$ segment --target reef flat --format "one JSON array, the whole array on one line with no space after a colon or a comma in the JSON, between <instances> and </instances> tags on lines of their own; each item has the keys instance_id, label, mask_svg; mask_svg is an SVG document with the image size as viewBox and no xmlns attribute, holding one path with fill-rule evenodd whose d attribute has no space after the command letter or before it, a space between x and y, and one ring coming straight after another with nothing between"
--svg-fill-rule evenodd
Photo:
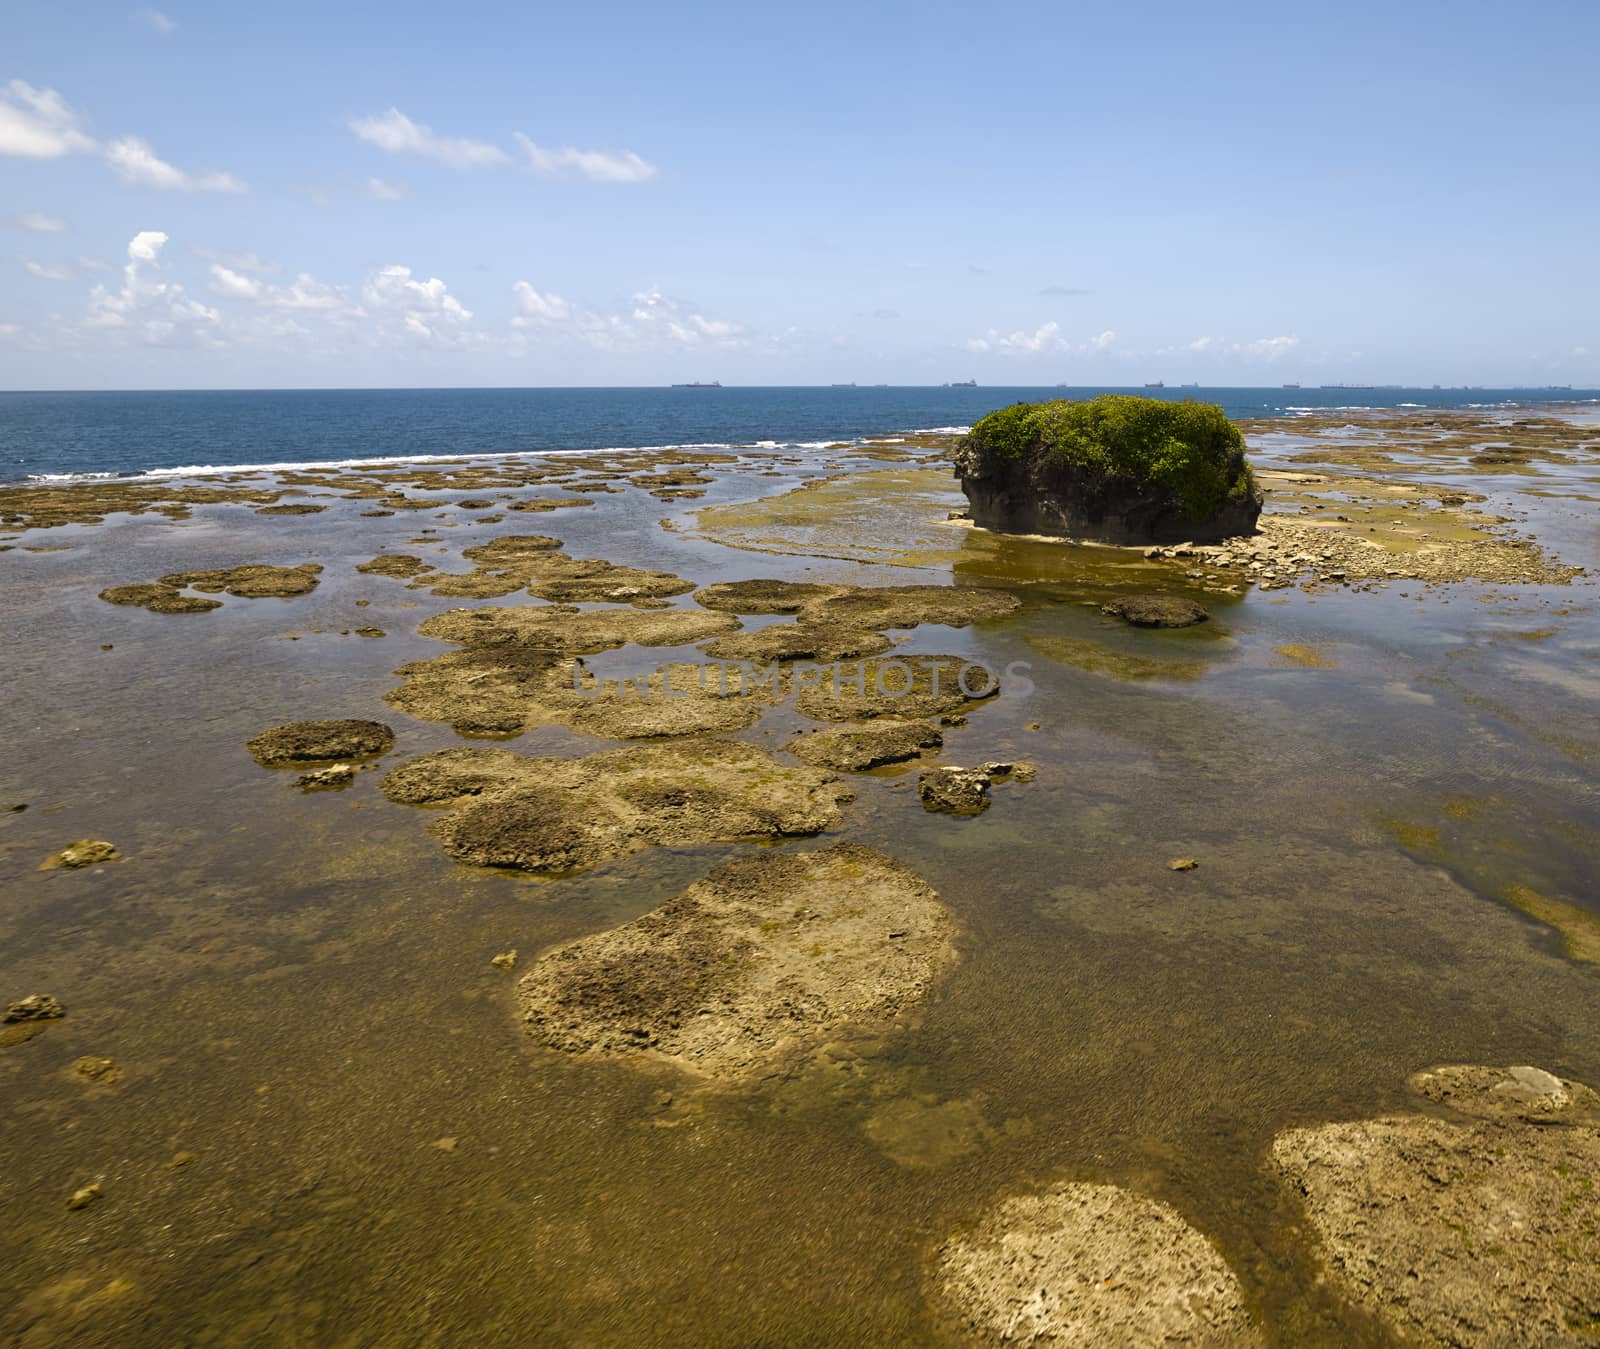
<instances>
[{"instance_id":1,"label":"reef flat","mask_svg":"<svg viewBox=\"0 0 1600 1349\"><path fill-rule=\"evenodd\" d=\"M1600 426L1579 412L1338 412L1240 424L1263 511L1252 534L1130 547L989 532L965 517L953 431L787 446L520 454L0 487L8 753L0 772L0 1148L0 1335L15 1343L834 1343L1583 1344L1598 1327L1600 932L1600 667Z\"/></svg>"}]
</instances>

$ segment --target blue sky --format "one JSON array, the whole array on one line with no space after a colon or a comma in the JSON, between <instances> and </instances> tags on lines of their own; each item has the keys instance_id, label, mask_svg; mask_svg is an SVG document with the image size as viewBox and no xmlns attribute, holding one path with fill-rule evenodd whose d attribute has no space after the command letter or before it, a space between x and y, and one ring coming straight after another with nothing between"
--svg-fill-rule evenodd
<instances>
[{"instance_id":1,"label":"blue sky","mask_svg":"<svg viewBox=\"0 0 1600 1349\"><path fill-rule=\"evenodd\" d=\"M1286 381L1600 385L1600 178L1593 169L1600 6L1583 3L1252 4L743 5L96 4L3 0L0 50L0 388L631 384L717 378L729 383L905 382L1278 384Z\"/></svg>"}]
</instances>

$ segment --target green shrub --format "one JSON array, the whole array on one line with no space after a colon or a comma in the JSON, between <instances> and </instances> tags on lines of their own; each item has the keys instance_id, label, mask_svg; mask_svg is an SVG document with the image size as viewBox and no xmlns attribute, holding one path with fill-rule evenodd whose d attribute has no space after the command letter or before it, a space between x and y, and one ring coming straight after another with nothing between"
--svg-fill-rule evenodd
<instances>
[{"instance_id":1,"label":"green shrub","mask_svg":"<svg viewBox=\"0 0 1600 1349\"><path fill-rule=\"evenodd\" d=\"M1086 488L1118 480L1140 486L1158 486L1171 492L1189 516L1200 520L1214 515L1228 503L1244 501L1255 490L1241 434L1217 405L1189 400L1175 402L1131 395L1106 394L1082 401L1060 400L1035 404L1019 404L992 412L973 425L970 442L979 455L997 465L1035 459L1040 468L1066 470Z\"/></svg>"}]
</instances>

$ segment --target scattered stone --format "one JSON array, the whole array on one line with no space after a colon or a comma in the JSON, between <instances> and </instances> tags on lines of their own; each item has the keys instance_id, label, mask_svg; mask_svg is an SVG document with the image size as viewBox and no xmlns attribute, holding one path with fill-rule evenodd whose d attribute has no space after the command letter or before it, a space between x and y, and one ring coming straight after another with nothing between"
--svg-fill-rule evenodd
<instances>
[{"instance_id":1,"label":"scattered stone","mask_svg":"<svg viewBox=\"0 0 1600 1349\"><path fill-rule=\"evenodd\" d=\"M187 588L209 593L222 593L241 598L290 598L308 594L316 588L323 566L314 562L291 567L245 564L228 568L177 573L159 577L159 584L166 587Z\"/></svg>"},{"instance_id":2,"label":"scattered stone","mask_svg":"<svg viewBox=\"0 0 1600 1349\"><path fill-rule=\"evenodd\" d=\"M387 753L394 746L394 733L385 725L371 720L344 719L340 720L294 722L262 732L247 742L247 748L258 763L268 767L374 757Z\"/></svg>"},{"instance_id":3,"label":"scattered stone","mask_svg":"<svg viewBox=\"0 0 1600 1349\"><path fill-rule=\"evenodd\" d=\"M459 1138L452 1136L445 1136L436 1140L432 1145L435 1149L447 1153L454 1153L459 1145Z\"/></svg>"},{"instance_id":4,"label":"scattered stone","mask_svg":"<svg viewBox=\"0 0 1600 1349\"><path fill-rule=\"evenodd\" d=\"M71 1068L78 1078L93 1083L109 1085L121 1079L123 1070L112 1059L92 1056L82 1056L75 1060Z\"/></svg>"},{"instance_id":5,"label":"scattered stone","mask_svg":"<svg viewBox=\"0 0 1600 1349\"><path fill-rule=\"evenodd\" d=\"M256 513L260 515L280 516L285 515L303 515L323 512L328 508L324 505L308 503L286 503L270 506L257 508Z\"/></svg>"},{"instance_id":6,"label":"scattered stone","mask_svg":"<svg viewBox=\"0 0 1600 1349\"><path fill-rule=\"evenodd\" d=\"M957 656L919 655L838 663L819 673L821 677L798 693L795 704L801 713L816 720L847 721L887 717L902 721L958 712L999 692L999 681L992 673Z\"/></svg>"},{"instance_id":7,"label":"scattered stone","mask_svg":"<svg viewBox=\"0 0 1600 1349\"><path fill-rule=\"evenodd\" d=\"M1140 594L1116 598L1102 605L1102 612L1122 619L1131 625L1147 627L1180 628L1208 621L1210 614L1204 607L1186 597L1158 594Z\"/></svg>"},{"instance_id":8,"label":"scattered stone","mask_svg":"<svg viewBox=\"0 0 1600 1349\"><path fill-rule=\"evenodd\" d=\"M514 968L518 959L518 952L514 949L492 956L491 964L497 969L508 972Z\"/></svg>"},{"instance_id":9,"label":"scattered stone","mask_svg":"<svg viewBox=\"0 0 1600 1349\"><path fill-rule=\"evenodd\" d=\"M187 1151L181 1151L174 1154L167 1164L168 1169L180 1169L190 1164L196 1158L194 1153Z\"/></svg>"},{"instance_id":10,"label":"scattered stone","mask_svg":"<svg viewBox=\"0 0 1600 1349\"><path fill-rule=\"evenodd\" d=\"M1401 1115L1286 1130L1272 1144L1272 1160L1302 1200L1331 1272L1354 1301L1374 1313L1399 1337L1462 1347L1588 1343L1600 1304L1600 1199L1593 1180L1600 1171L1600 1097L1586 1087L1533 1067L1450 1066L1416 1074L1408 1084L1417 1094L1458 1111L1461 1123L1429 1115Z\"/></svg>"},{"instance_id":11,"label":"scattered stone","mask_svg":"<svg viewBox=\"0 0 1600 1349\"><path fill-rule=\"evenodd\" d=\"M47 858L40 866L39 870L56 869L77 869L107 863L116 859L119 855L117 848L105 840L83 839L73 843Z\"/></svg>"},{"instance_id":12,"label":"scattered stone","mask_svg":"<svg viewBox=\"0 0 1600 1349\"><path fill-rule=\"evenodd\" d=\"M1169 869L1175 872L1181 872L1190 871L1198 868L1199 864L1198 860L1190 857L1181 857L1170 860L1167 865Z\"/></svg>"},{"instance_id":13,"label":"scattered stone","mask_svg":"<svg viewBox=\"0 0 1600 1349\"><path fill-rule=\"evenodd\" d=\"M29 1023L61 1019L67 1014L64 1005L51 994L34 994L9 1004L0 1018L0 1023L8 1024Z\"/></svg>"},{"instance_id":14,"label":"scattered stone","mask_svg":"<svg viewBox=\"0 0 1600 1349\"><path fill-rule=\"evenodd\" d=\"M102 1198L103 1194L102 1187L97 1183L92 1183L73 1192L66 1201L67 1208L74 1211L83 1209Z\"/></svg>"},{"instance_id":15,"label":"scattered stone","mask_svg":"<svg viewBox=\"0 0 1600 1349\"><path fill-rule=\"evenodd\" d=\"M391 554L380 554L367 562L357 565L356 570L362 573L379 575L396 579L408 579L436 569L415 555Z\"/></svg>"},{"instance_id":16,"label":"scattered stone","mask_svg":"<svg viewBox=\"0 0 1600 1349\"><path fill-rule=\"evenodd\" d=\"M326 768L305 773L297 779L296 785L305 791L335 789L341 789L350 785L355 781L356 769L350 764L338 763Z\"/></svg>"},{"instance_id":17,"label":"scattered stone","mask_svg":"<svg viewBox=\"0 0 1600 1349\"><path fill-rule=\"evenodd\" d=\"M1050 1342L1084 1346L1185 1344L1234 1346L1260 1344L1260 1335L1248 1318L1239 1284L1216 1247L1166 1204L1111 1185L1063 1182L1038 1193L1009 1198L987 1211L973 1231L945 1243L936 1254L933 1273L937 1293L978 1343Z\"/></svg>"},{"instance_id":18,"label":"scattered stone","mask_svg":"<svg viewBox=\"0 0 1600 1349\"><path fill-rule=\"evenodd\" d=\"M449 749L418 757L389 772L381 785L389 799L406 804L453 806L430 827L448 853L465 863L552 875L575 871L651 846L685 846L708 842L815 835L838 821L840 804L854 794L834 776L808 768L785 768L751 744L711 740L682 740L616 749L576 759L532 758L501 749Z\"/></svg>"},{"instance_id":19,"label":"scattered stone","mask_svg":"<svg viewBox=\"0 0 1600 1349\"><path fill-rule=\"evenodd\" d=\"M221 601L186 595L174 587L152 583L139 583L108 588L99 593L99 599L112 604L144 608L153 613L166 614L195 613L205 612L222 607Z\"/></svg>"},{"instance_id":20,"label":"scattered stone","mask_svg":"<svg viewBox=\"0 0 1600 1349\"><path fill-rule=\"evenodd\" d=\"M385 630L381 628L373 626L365 626L355 630L357 636L364 638L382 638L387 635Z\"/></svg>"},{"instance_id":21,"label":"scattered stone","mask_svg":"<svg viewBox=\"0 0 1600 1349\"><path fill-rule=\"evenodd\" d=\"M1019 783L1028 783L1034 781L1037 775L1037 765L1026 761L989 761L982 766L982 770L991 781L1013 781Z\"/></svg>"},{"instance_id":22,"label":"scattered stone","mask_svg":"<svg viewBox=\"0 0 1600 1349\"><path fill-rule=\"evenodd\" d=\"M989 807L990 778L982 768L941 767L921 772L918 783L918 794L926 810L958 814L978 814Z\"/></svg>"},{"instance_id":23,"label":"scattered stone","mask_svg":"<svg viewBox=\"0 0 1600 1349\"><path fill-rule=\"evenodd\" d=\"M805 853L766 853L729 862L655 910L623 926L543 952L518 987L528 1032L553 1051L613 1058L646 1056L713 1079L736 1080L758 1075L776 1061L834 1035L845 1025L881 1025L897 1019L923 998L935 977L956 960L950 917L932 889L901 863L869 848L847 844Z\"/></svg>"},{"instance_id":24,"label":"scattered stone","mask_svg":"<svg viewBox=\"0 0 1600 1349\"><path fill-rule=\"evenodd\" d=\"M924 749L938 749L944 741L941 732L926 721L898 721L885 718L863 725L846 725L796 735L787 746L802 763L836 770L858 772L919 757Z\"/></svg>"}]
</instances>

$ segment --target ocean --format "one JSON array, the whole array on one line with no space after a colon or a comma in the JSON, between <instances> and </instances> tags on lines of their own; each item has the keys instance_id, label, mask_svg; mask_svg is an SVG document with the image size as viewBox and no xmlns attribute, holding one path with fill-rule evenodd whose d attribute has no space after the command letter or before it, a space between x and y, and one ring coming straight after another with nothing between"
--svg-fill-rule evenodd
<instances>
[{"instance_id":1,"label":"ocean","mask_svg":"<svg viewBox=\"0 0 1600 1349\"><path fill-rule=\"evenodd\" d=\"M990 410L1019 401L1123 391L1218 402L1232 418L1265 417L1332 408L1450 408L1600 401L1598 390L1181 388L1118 390L1082 387L865 387L789 387L196 391L0 392L0 480L367 461L375 459L657 446L804 445L857 436L966 426Z\"/></svg>"}]
</instances>

